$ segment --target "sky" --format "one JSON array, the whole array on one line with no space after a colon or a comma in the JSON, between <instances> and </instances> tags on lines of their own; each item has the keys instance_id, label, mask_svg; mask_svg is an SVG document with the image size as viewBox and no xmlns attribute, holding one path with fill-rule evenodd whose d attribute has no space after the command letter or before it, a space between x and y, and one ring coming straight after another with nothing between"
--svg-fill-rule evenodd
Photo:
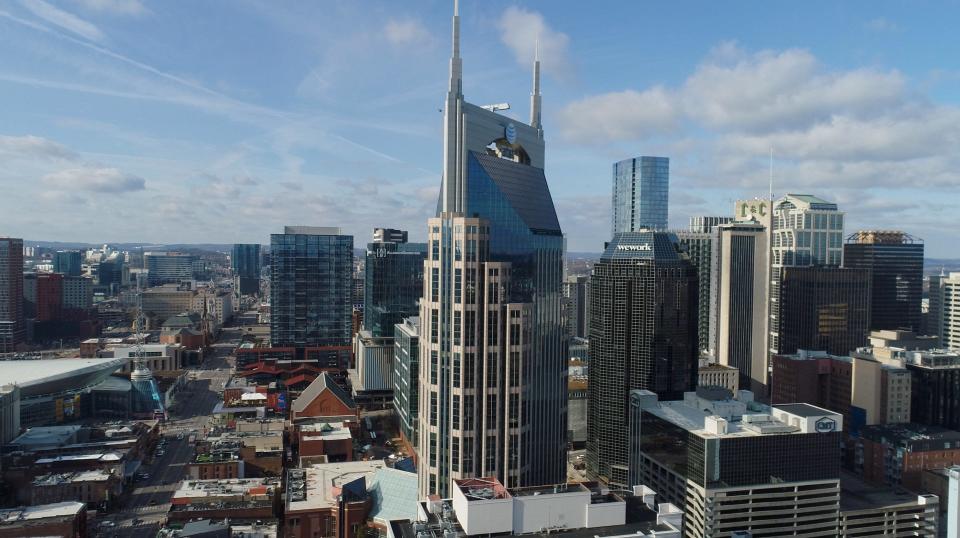
<instances>
[{"instance_id":1,"label":"sky","mask_svg":"<svg viewBox=\"0 0 960 538\"><path fill-rule=\"evenodd\" d=\"M422 240L440 186L442 117L450 50L451 1L318 1L238 0L182 2L143 0L10 0L0 4L0 235L59 241L187 243L266 242L285 225L341 226L360 246L370 240L373 227L403 228ZM539 36L543 70L543 121L547 146L546 173L570 251L599 252L610 236L611 163L643 154L670 157L670 226L682 230L693 215L731 215L737 198L767 196L772 148L774 194L809 193L838 203L848 214L846 229L900 229L925 240L927 257L960 258L960 40L956 36L959 2L669 2L460 0L465 97L475 104L510 102L509 115L527 121L534 44Z\"/></svg>"}]
</instances>

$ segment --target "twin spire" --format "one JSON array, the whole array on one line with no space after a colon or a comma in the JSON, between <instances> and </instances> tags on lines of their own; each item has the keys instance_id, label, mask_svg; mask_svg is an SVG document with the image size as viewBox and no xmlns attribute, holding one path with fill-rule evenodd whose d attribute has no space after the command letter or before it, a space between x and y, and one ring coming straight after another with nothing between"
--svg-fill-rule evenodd
<instances>
[{"instance_id":1,"label":"twin spire","mask_svg":"<svg viewBox=\"0 0 960 538\"><path fill-rule=\"evenodd\" d=\"M459 96L463 96L462 87L462 60L460 56L460 35L459 0L454 0L454 10L452 24L452 53L450 61L450 70L449 93ZM530 125L536 129L541 129L540 59L539 54L539 37L535 44L535 51L533 67L533 85L531 96Z\"/></svg>"}]
</instances>

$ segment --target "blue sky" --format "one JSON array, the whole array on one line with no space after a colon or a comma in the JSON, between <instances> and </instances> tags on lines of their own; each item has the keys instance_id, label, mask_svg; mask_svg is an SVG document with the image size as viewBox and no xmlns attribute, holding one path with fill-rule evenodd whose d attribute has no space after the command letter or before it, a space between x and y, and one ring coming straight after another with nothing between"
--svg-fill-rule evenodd
<instances>
[{"instance_id":1,"label":"blue sky","mask_svg":"<svg viewBox=\"0 0 960 538\"><path fill-rule=\"evenodd\" d=\"M339 225L365 244L374 226L402 227L419 239L435 206L441 166L441 115L449 51L451 2L343 2L87 0L11 0L0 7L0 234L62 241L265 242L285 224ZM570 251L599 251L609 234L611 162L640 154L671 157L670 225L681 229L692 215L729 214L737 197L766 195L769 147L775 151L775 193L806 192L837 201L848 214L847 232L862 228L899 228L926 240L928 257L960 257L955 237L960 225L960 41L956 40L957 2L737 2L659 2L569 1L514 2L461 0L465 95L476 104L511 102L516 118L528 118L531 56L536 35L541 39L548 176Z\"/></svg>"}]
</instances>

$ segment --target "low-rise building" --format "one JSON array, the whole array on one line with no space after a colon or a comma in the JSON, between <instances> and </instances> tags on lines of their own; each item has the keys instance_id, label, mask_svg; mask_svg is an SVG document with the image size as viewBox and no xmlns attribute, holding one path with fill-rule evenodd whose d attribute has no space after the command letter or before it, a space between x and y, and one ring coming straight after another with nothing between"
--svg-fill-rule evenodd
<instances>
[{"instance_id":1,"label":"low-rise building","mask_svg":"<svg viewBox=\"0 0 960 538\"><path fill-rule=\"evenodd\" d=\"M187 465L187 474L190 479L199 480L210 480L244 478L244 463L238 451L228 450L197 454Z\"/></svg>"},{"instance_id":2,"label":"low-rise building","mask_svg":"<svg viewBox=\"0 0 960 538\"><path fill-rule=\"evenodd\" d=\"M352 435L348 426L342 422L323 422L319 421L312 423L295 425L298 447L298 453L301 460L308 458L312 460L321 457L328 462L341 462L353 460L354 444Z\"/></svg>"},{"instance_id":3,"label":"low-rise building","mask_svg":"<svg viewBox=\"0 0 960 538\"><path fill-rule=\"evenodd\" d=\"M452 538L483 535L502 536L617 537L635 537L680 538L684 515L676 506L668 503L656 504L656 492L644 486L637 486L628 492L614 493L595 483L562 484L508 489L493 477L454 480L452 499L431 498L418 503L418 516L414 522L396 521L391 523L388 537L423 536Z\"/></svg>"},{"instance_id":4,"label":"low-rise building","mask_svg":"<svg viewBox=\"0 0 960 538\"><path fill-rule=\"evenodd\" d=\"M55 536L69 538L84 538L88 536L87 517L87 506L82 502L68 501L54 503L14 508L6 508L0 509L0 538L50 537Z\"/></svg>"},{"instance_id":5,"label":"low-rise building","mask_svg":"<svg viewBox=\"0 0 960 538\"><path fill-rule=\"evenodd\" d=\"M739 390L739 371L737 368L717 363L705 363L701 360L701 364L698 370L698 386L716 386L724 388L734 393Z\"/></svg>"},{"instance_id":6,"label":"low-rise building","mask_svg":"<svg viewBox=\"0 0 960 538\"><path fill-rule=\"evenodd\" d=\"M168 521L184 522L197 519L224 519L269 520L277 517L280 499L279 491L280 485L280 478L245 478L247 479L183 480L172 496L170 509L167 514Z\"/></svg>"},{"instance_id":7,"label":"low-rise building","mask_svg":"<svg viewBox=\"0 0 960 538\"><path fill-rule=\"evenodd\" d=\"M383 461L353 461L336 463L317 464L301 469L290 469L287 474L287 491L284 518L285 535L291 538L309 538L315 536L346 538L358 535L358 530L365 525L373 502L366 487L376 471L387 467Z\"/></svg>"},{"instance_id":8,"label":"low-rise building","mask_svg":"<svg viewBox=\"0 0 960 538\"><path fill-rule=\"evenodd\" d=\"M922 475L925 470L946 468L960 464L960 432L934 426L929 426L913 423L904 424L867 426L862 429L856 443L854 462L854 470L868 482L875 485L901 485L906 488L916 491L922 487Z\"/></svg>"},{"instance_id":9,"label":"low-rise building","mask_svg":"<svg viewBox=\"0 0 960 538\"><path fill-rule=\"evenodd\" d=\"M347 391L342 388L328 373L322 372L293 402L291 408L291 419L295 421L307 418L317 418L329 420L350 421L359 421L359 411L357 405Z\"/></svg>"},{"instance_id":10,"label":"low-rise building","mask_svg":"<svg viewBox=\"0 0 960 538\"><path fill-rule=\"evenodd\" d=\"M66 473L55 473L37 476L29 486L30 505L35 505L73 501L83 502L87 507L97 509L105 509L109 507L112 501L122 493L122 484L123 476L118 473L101 470L91 470Z\"/></svg>"}]
</instances>

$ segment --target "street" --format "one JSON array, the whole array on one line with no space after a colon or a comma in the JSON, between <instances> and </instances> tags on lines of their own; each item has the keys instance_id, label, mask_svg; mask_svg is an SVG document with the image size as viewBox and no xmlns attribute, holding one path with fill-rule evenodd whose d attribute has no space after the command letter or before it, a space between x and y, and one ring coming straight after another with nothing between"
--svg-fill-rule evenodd
<instances>
[{"instance_id":1,"label":"street","mask_svg":"<svg viewBox=\"0 0 960 538\"><path fill-rule=\"evenodd\" d=\"M176 394L174 404L168 411L168 420L161 427L162 437L151 463L144 462L136 474L146 473L147 477L140 479L132 485L124 505L121 509L102 518L97 535L115 537L139 537L156 535L170 506L170 499L179 482L185 478L187 465L194 455L194 450L189 441L191 433L201 434L208 425L213 408L221 399L221 391L232 374L234 366L230 357L240 340L241 329L226 327L221 332L219 341L208 348L203 364L196 368L187 370L188 380L186 387Z\"/></svg>"}]
</instances>

